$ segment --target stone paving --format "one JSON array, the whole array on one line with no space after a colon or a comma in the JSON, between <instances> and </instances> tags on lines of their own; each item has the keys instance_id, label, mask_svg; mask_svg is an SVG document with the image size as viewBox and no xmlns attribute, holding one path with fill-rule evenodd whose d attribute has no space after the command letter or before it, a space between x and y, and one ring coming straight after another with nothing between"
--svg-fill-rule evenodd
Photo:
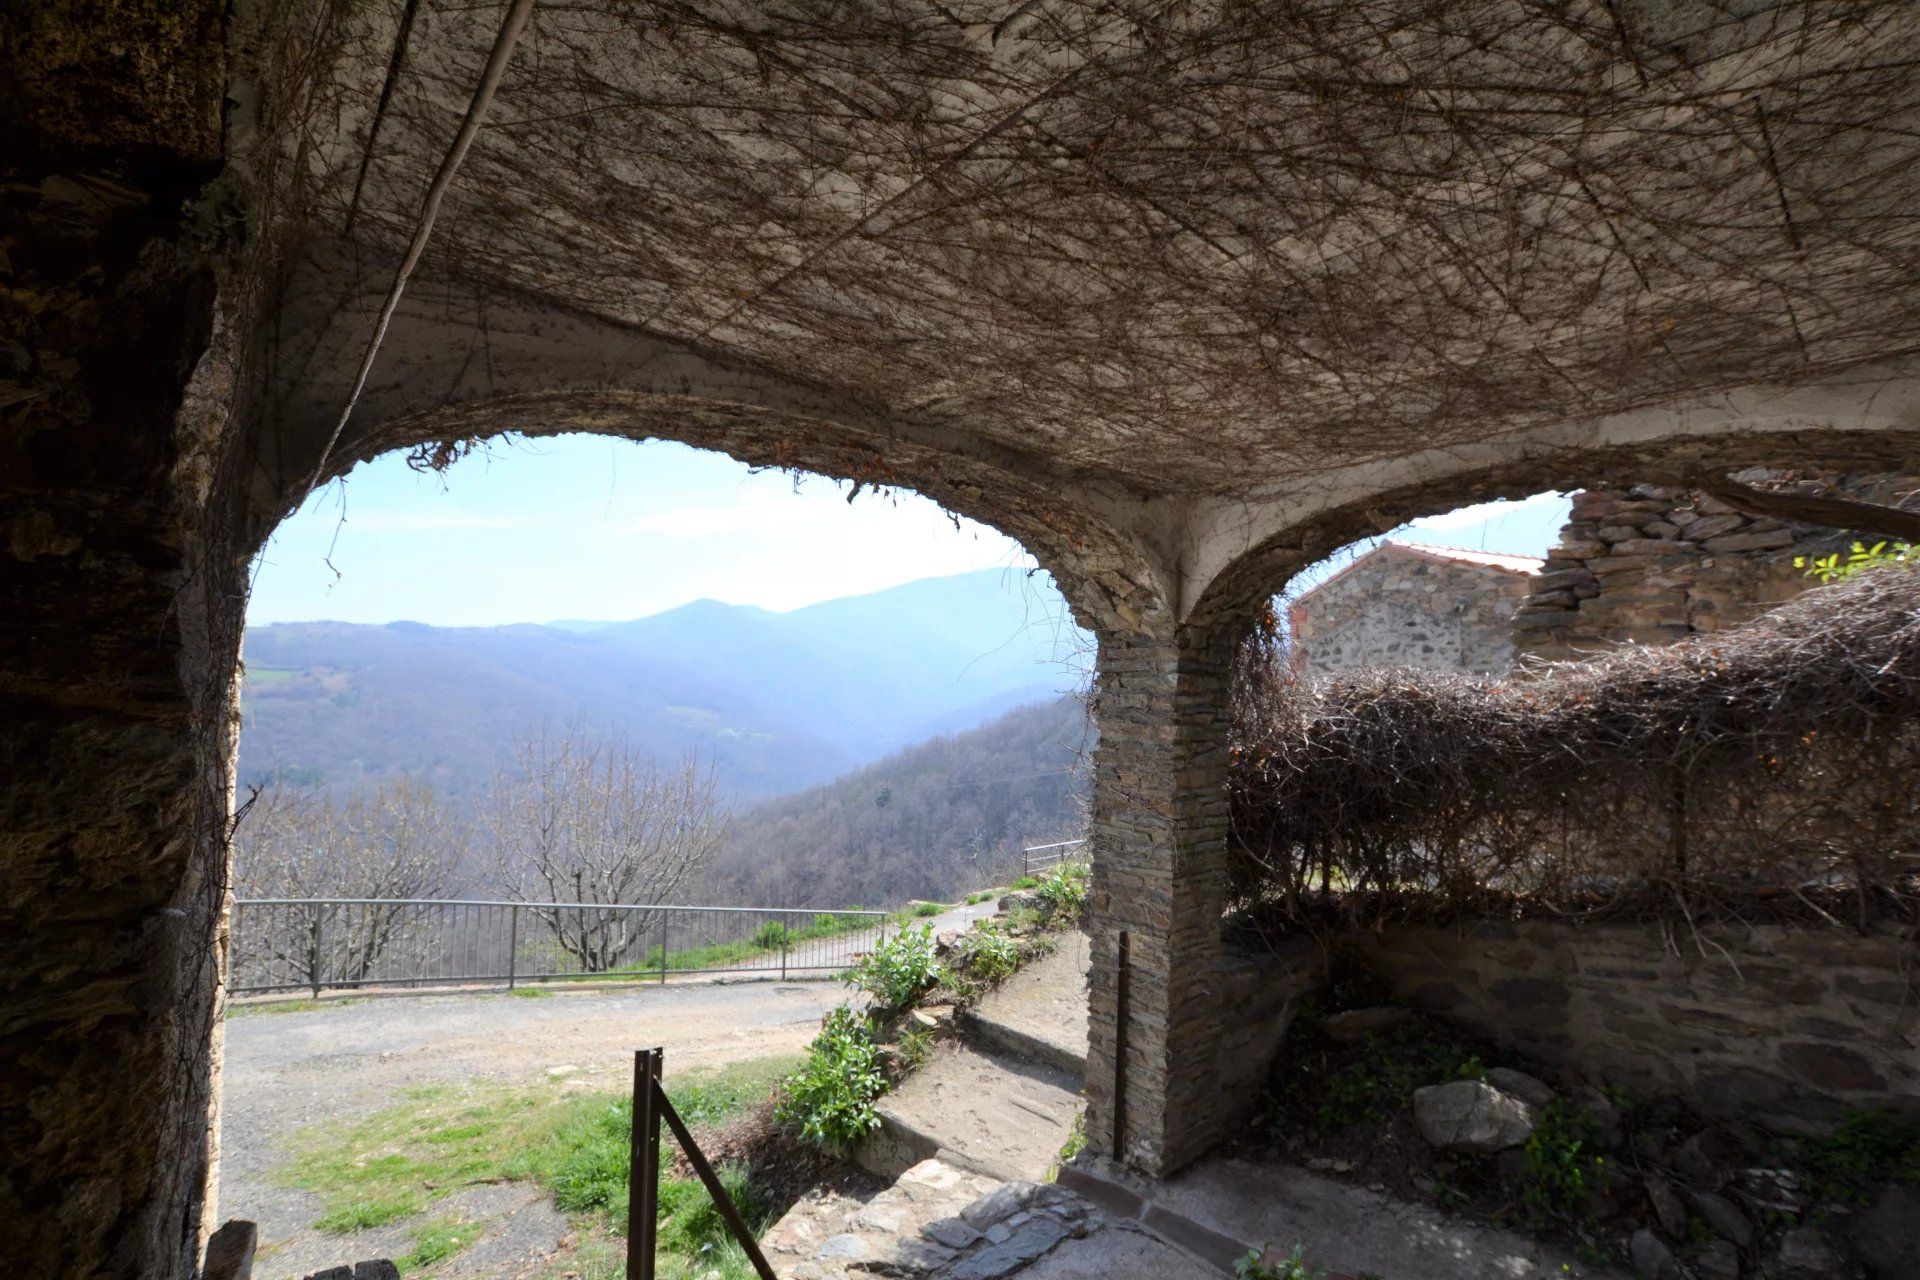
<instances>
[{"instance_id":1,"label":"stone paving","mask_svg":"<svg viewBox=\"0 0 1920 1280\"><path fill-rule=\"evenodd\" d=\"M1049 1274L1137 1277L1141 1280L1200 1280L1218 1273L1148 1236L1133 1225L1111 1219L1086 1201L1055 1185L1022 1181L1002 1182L930 1158L912 1167L893 1185L864 1202L831 1192L805 1196L762 1240L763 1249L784 1280L863 1280L875 1276L937 1280L1000 1280L1044 1265Z\"/></svg>"}]
</instances>

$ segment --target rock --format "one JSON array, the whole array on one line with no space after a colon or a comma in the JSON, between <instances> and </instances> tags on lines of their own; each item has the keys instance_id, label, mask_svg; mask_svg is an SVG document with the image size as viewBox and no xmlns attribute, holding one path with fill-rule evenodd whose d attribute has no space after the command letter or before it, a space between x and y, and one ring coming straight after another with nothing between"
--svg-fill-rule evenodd
<instances>
[{"instance_id":1,"label":"rock","mask_svg":"<svg viewBox=\"0 0 1920 1280\"><path fill-rule=\"evenodd\" d=\"M1519 1098L1533 1108L1544 1108L1557 1100L1558 1094L1552 1087L1535 1077L1517 1070L1502 1067L1488 1070L1485 1075L1486 1082L1503 1092Z\"/></svg>"},{"instance_id":2,"label":"rock","mask_svg":"<svg viewBox=\"0 0 1920 1280\"><path fill-rule=\"evenodd\" d=\"M817 1252L816 1257L827 1260L853 1262L863 1260L869 1256L869 1245L860 1235L844 1233L830 1238L823 1243Z\"/></svg>"},{"instance_id":3,"label":"rock","mask_svg":"<svg viewBox=\"0 0 1920 1280\"><path fill-rule=\"evenodd\" d=\"M958 944L962 936L961 931L956 929L946 929L936 935L935 942L936 951L943 954L952 951Z\"/></svg>"},{"instance_id":4,"label":"rock","mask_svg":"<svg viewBox=\"0 0 1920 1280\"><path fill-rule=\"evenodd\" d=\"M1027 1182L1009 1182L1001 1185L968 1205L961 1210L961 1217L974 1228L984 1232L992 1226L1026 1210L1040 1189L1038 1184Z\"/></svg>"},{"instance_id":5,"label":"rock","mask_svg":"<svg viewBox=\"0 0 1920 1280\"><path fill-rule=\"evenodd\" d=\"M1698 1280L1740 1280L1741 1270L1738 1250L1727 1240L1716 1240L1707 1246L1691 1260L1691 1269Z\"/></svg>"},{"instance_id":6,"label":"rock","mask_svg":"<svg viewBox=\"0 0 1920 1280\"><path fill-rule=\"evenodd\" d=\"M1686 1139L1674 1153L1672 1159L1672 1167L1689 1185L1708 1190L1718 1190L1728 1182L1734 1170L1746 1156L1746 1149L1737 1136L1723 1129L1716 1128L1703 1131Z\"/></svg>"},{"instance_id":7,"label":"rock","mask_svg":"<svg viewBox=\"0 0 1920 1280\"><path fill-rule=\"evenodd\" d=\"M579 1071L579 1067L571 1064L550 1066L545 1073L549 1079L560 1079L575 1074Z\"/></svg>"},{"instance_id":8,"label":"rock","mask_svg":"<svg viewBox=\"0 0 1920 1280\"><path fill-rule=\"evenodd\" d=\"M1847 1240L1873 1280L1920 1280L1920 1185L1896 1185L1888 1188L1866 1209L1851 1218L1844 1229Z\"/></svg>"},{"instance_id":9,"label":"rock","mask_svg":"<svg viewBox=\"0 0 1920 1280\"><path fill-rule=\"evenodd\" d=\"M922 1234L937 1243L956 1250L964 1248L980 1237L980 1233L959 1217L948 1217L934 1220L922 1228Z\"/></svg>"},{"instance_id":10,"label":"rock","mask_svg":"<svg viewBox=\"0 0 1920 1280\"><path fill-rule=\"evenodd\" d=\"M353 1269L353 1280L400 1280L400 1274L396 1264L385 1259L358 1262Z\"/></svg>"},{"instance_id":11,"label":"rock","mask_svg":"<svg viewBox=\"0 0 1920 1280\"><path fill-rule=\"evenodd\" d=\"M1735 1187L1741 1199L1763 1219L1767 1213L1800 1214L1807 1208L1806 1201L1799 1177L1789 1170L1770 1168L1748 1168L1738 1172L1734 1179Z\"/></svg>"},{"instance_id":12,"label":"rock","mask_svg":"<svg viewBox=\"0 0 1920 1280\"><path fill-rule=\"evenodd\" d=\"M1718 1236L1744 1249L1753 1246L1755 1235L1752 1223L1736 1205L1724 1197L1711 1192L1688 1191L1688 1199L1697 1215Z\"/></svg>"},{"instance_id":13,"label":"rock","mask_svg":"<svg viewBox=\"0 0 1920 1280\"><path fill-rule=\"evenodd\" d=\"M1689 1215L1679 1196L1669 1182L1657 1177L1650 1177L1645 1180L1645 1189L1657 1222L1665 1234L1676 1239L1685 1238Z\"/></svg>"},{"instance_id":14,"label":"rock","mask_svg":"<svg viewBox=\"0 0 1920 1280\"><path fill-rule=\"evenodd\" d=\"M1592 1122L1596 1142L1603 1148L1610 1151L1619 1149L1623 1140L1620 1111L1618 1105L1600 1089L1587 1085L1576 1094L1576 1103Z\"/></svg>"},{"instance_id":15,"label":"rock","mask_svg":"<svg viewBox=\"0 0 1920 1280\"><path fill-rule=\"evenodd\" d=\"M1322 1020L1321 1029L1330 1038L1339 1043L1352 1043L1405 1022L1411 1018L1411 1011L1403 1007L1382 1006L1344 1011L1330 1015Z\"/></svg>"},{"instance_id":16,"label":"rock","mask_svg":"<svg viewBox=\"0 0 1920 1280\"><path fill-rule=\"evenodd\" d=\"M1855 1280L1860 1274L1859 1269L1848 1261L1819 1230L1801 1227L1785 1231L1773 1256L1763 1267L1763 1274L1770 1280Z\"/></svg>"},{"instance_id":17,"label":"rock","mask_svg":"<svg viewBox=\"0 0 1920 1280\"><path fill-rule=\"evenodd\" d=\"M1049 1251L1071 1234L1067 1227L1052 1217L1033 1217L1022 1224L1005 1239L966 1257L948 1272L952 1280L994 1280L1022 1269Z\"/></svg>"},{"instance_id":18,"label":"rock","mask_svg":"<svg viewBox=\"0 0 1920 1280\"><path fill-rule=\"evenodd\" d=\"M1533 1110L1526 1102L1480 1081L1466 1080L1422 1088L1414 1094L1413 1105L1415 1122L1423 1138L1437 1149L1492 1154L1525 1142L1532 1132L1536 1121Z\"/></svg>"},{"instance_id":19,"label":"rock","mask_svg":"<svg viewBox=\"0 0 1920 1280\"><path fill-rule=\"evenodd\" d=\"M1629 1243L1629 1259L1636 1275L1642 1280L1669 1280L1677 1274L1677 1263L1669 1247L1650 1230L1644 1228L1634 1231Z\"/></svg>"},{"instance_id":20,"label":"rock","mask_svg":"<svg viewBox=\"0 0 1920 1280\"><path fill-rule=\"evenodd\" d=\"M998 910L1002 912L1023 908L1045 914L1051 913L1051 905L1047 900L1036 892L1029 890L1021 890L1004 895L997 903Z\"/></svg>"},{"instance_id":21,"label":"rock","mask_svg":"<svg viewBox=\"0 0 1920 1280\"><path fill-rule=\"evenodd\" d=\"M253 1221L234 1219L223 1224L208 1240L201 1274L203 1280L250 1280L257 1242L257 1226Z\"/></svg>"}]
</instances>

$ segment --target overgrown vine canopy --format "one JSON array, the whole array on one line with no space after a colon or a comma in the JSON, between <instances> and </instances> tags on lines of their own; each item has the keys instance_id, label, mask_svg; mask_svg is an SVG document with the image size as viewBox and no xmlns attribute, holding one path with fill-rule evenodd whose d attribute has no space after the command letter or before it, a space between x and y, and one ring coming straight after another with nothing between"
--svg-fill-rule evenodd
<instances>
[{"instance_id":1,"label":"overgrown vine canopy","mask_svg":"<svg viewBox=\"0 0 1920 1280\"><path fill-rule=\"evenodd\" d=\"M1857 926L1888 917L1913 919L1920 892L1920 573L1895 565L1807 593L1739 629L1662 648L1633 648L1504 680L1405 670L1360 672L1312 684L1295 678L1273 646L1252 645L1239 682L1233 794L1237 896L1303 920L1333 900L1364 917L1449 913L1658 914L1700 918L1799 919Z\"/></svg>"}]
</instances>

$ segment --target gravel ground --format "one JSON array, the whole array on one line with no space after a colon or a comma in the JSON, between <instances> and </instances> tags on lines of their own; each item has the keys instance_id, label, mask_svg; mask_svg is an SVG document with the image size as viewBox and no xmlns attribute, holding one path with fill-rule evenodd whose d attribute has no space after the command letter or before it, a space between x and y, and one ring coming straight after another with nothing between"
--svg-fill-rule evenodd
<instances>
[{"instance_id":1,"label":"gravel ground","mask_svg":"<svg viewBox=\"0 0 1920 1280\"><path fill-rule=\"evenodd\" d=\"M377 996L300 1012L246 1014L230 1020L226 1031L219 1216L257 1221L263 1253L254 1273L258 1280L294 1280L322 1267L404 1251L415 1224L399 1224L346 1237L322 1235L310 1227L319 1210L317 1197L278 1184L273 1170L287 1158L291 1135L315 1122L354 1119L392 1105L407 1086L480 1080L524 1084L562 1080L560 1087L593 1090L629 1089L634 1048L664 1046L668 1073L804 1051L825 1013L847 995L838 982L689 981L617 990L558 988L545 998L529 999L498 992ZM478 1187L444 1201L435 1214L473 1217L487 1234L443 1275L511 1277L535 1270L566 1234L567 1222L535 1188ZM962 929L995 909L991 901L912 923Z\"/></svg>"},{"instance_id":2,"label":"gravel ground","mask_svg":"<svg viewBox=\"0 0 1920 1280\"><path fill-rule=\"evenodd\" d=\"M261 1280L303 1276L319 1267L400 1252L411 1234L404 1224L345 1238L312 1231L319 1201L307 1193L278 1185L272 1171L287 1155L289 1137L311 1123L360 1117L392 1104L407 1085L478 1080L533 1084L563 1077L563 1087L612 1090L629 1088L634 1048L664 1045L669 1072L804 1051L824 1014L846 994L837 983L690 984L614 991L566 991L536 1000L501 994L406 995L296 1012L251 1014L228 1024L222 1126L221 1217L256 1220L265 1255L254 1273ZM513 1276L554 1248L567 1224L542 1197L521 1188L479 1188L474 1203L447 1202L454 1212L485 1221L488 1237L453 1274Z\"/></svg>"}]
</instances>

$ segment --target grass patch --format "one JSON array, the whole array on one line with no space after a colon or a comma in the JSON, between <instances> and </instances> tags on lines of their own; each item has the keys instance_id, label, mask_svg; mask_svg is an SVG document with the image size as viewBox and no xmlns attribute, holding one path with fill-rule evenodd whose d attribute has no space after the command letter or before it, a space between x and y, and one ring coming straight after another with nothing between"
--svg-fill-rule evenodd
<instances>
[{"instance_id":1,"label":"grass patch","mask_svg":"<svg viewBox=\"0 0 1920 1280\"><path fill-rule=\"evenodd\" d=\"M454 1256L473 1243L482 1232L478 1224L442 1218L426 1224L415 1233L413 1247L394 1261L401 1274L408 1274L433 1266Z\"/></svg>"},{"instance_id":2,"label":"grass patch","mask_svg":"<svg viewBox=\"0 0 1920 1280\"><path fill-rule=\"evenodd\" d=\"M406 1090L403 1102L355 1123L315 1126L300 1134L298 1153L283 1174L287 1183L319 1196L323 1210L315 1225L324 1231L342 1234L392 1223L429 1211L436 1203L470 1185L532 1179L549 1188L559 1208L589 1219L589 1227L614 1236L625 1229L631 1132L631 1097L562 1092L549 1085L529 1087L433 1085ZM685 1075L671 1082L668 1095L691 1127L710 1128L724 1124L767 1098L775 1081L795 1068L798 1059L778 1056ZM725 1227L700 1183L663 1176L660 1201L663 1251L701 1272L718 1269L725 1275ZM402 1270L426 1270L478 1238L480 1226L443 1220L423 1222ZM744 1172L725 1169L722 1176L731 1191L747 1194ZM747 1200L742 1206L751 1221L756 1207Z\"/></svg>"},{"instance_id":3,"label":"grass patch","mask_svg":"<svg viewBox=\"0 0 1920 1280\"><path fill-rule=\"evenodd\" d=\"M930 902L921 902L914 907L912 913L914 917L925 918L939 915L945 908L939 904Z\"/></svg>"},{"instance_id":4,"label":"grass patch","mask_svg":"<svg viewBox=\"0 0 1920 1280\"><path fill-rule=\"evenodd\" d=\"M516 987L510 990L509 994L515 998L528 999L548 998L552 996L552 992L543 988L523 987Z\"/></svg>"},{"instance_id":5,"label":"grass patch","mask_svg":"<svg viewBox=\"0 0 1920 1280\"><path fill-rule=\"evenodd\" d=\"M349 997L323 1000L304 997L303 998L228 1005L225 1016L229 1020L266 1015L308 1012L319 1010L345 1007L365 1002L363 998Z\"/></svg>"}]
</instances>

